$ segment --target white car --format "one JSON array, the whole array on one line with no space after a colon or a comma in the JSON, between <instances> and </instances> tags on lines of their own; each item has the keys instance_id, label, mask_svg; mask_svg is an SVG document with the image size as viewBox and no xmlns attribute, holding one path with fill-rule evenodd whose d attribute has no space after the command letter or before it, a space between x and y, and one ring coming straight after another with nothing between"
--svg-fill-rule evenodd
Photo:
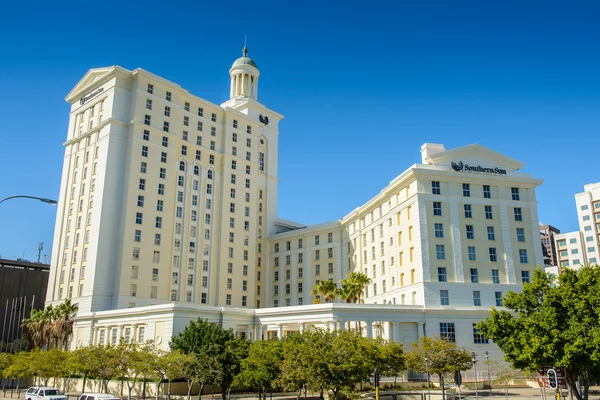
<instances>
[{"instance_id":1,"label":"white car","mask_svg":"<svg viewBox=\"0 0 600 400\"><path fill-rule=\"evenodd\" d=\"M30 387L25 394L24 400L67 400L67 396L66 396L59 390L55 388L51 387Z\"/></svg>"},{"instance_id":2,"label":"white car","mask_svg":"<svg viewBox=\"0 0 600 400\"><path fill-rule=\"evenodd\" d=\"M110 394L102 393L84 393L80 396L79 400L121 400L121 398L115 396Z\"/></svg>"}]
</instances>

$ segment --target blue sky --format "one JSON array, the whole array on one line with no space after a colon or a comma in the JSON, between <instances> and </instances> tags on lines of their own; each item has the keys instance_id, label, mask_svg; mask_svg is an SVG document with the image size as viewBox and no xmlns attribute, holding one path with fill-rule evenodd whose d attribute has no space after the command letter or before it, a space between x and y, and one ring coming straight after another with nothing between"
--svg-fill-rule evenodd
<instances>
[{"instance_id":1,"label":"blue sky","mask_svg":"<svg viewBox=\"0 0 600 400\"><path fill-rule=\"evenodd\" d=\"M244 34L248 35L248 47L261 72L260 101L286 117L280 126L280 178L279 215L284 218L310 223L337 219L369 199L402 171L420 159L419 147L426 141L444 143L448 149L477 142L526 163L524 171L546 181L538 191L540 220L566 231L578 228L573 196L587 183L600 181L597 156L600 145L600 5L598 1L415 1L191 2L110 2L61 1L51 6L37 1L3 3L0 7L0 112L1 117L0 198L16 194L58 197L69 108L63 98L89 68L118 64L129 69L141 67L177 83L194 93L219 105L229 94L228 68L241 51ZM38 242L45 242L44 254L50 255L56 209L40 202L15 200L0 204L0 256L36 258Z\"/></svg>"}]
</instances>

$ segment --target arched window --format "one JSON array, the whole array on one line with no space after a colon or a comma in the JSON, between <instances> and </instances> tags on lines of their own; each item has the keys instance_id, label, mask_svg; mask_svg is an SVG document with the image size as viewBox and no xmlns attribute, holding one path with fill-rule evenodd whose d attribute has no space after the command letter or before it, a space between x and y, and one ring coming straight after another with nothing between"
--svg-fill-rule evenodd
<instances>
[{"instance_id":1,"label":"arched window","mask_svg":"<svg viewBox=\"0 0 600 400\"><path fill-rule=\"evenodd\" d=\"M181 171L185 171L185 163L184 161L180 161L179 166L179 170Z\"/></svg>"},{"instance_id":2,"label":"arched window","mask_svg":"<svg viewBox=\"0 0 600 400\"><path fill-rule=\"evenodd\" d=\"M196 164L196 166L194 166L194 175L199 175L199 168Z\"/></svg>"},{"instance_id":3,"label":"arched window","mask_svg":"<svg viewBox=\"0 0 600 400\"><path fill-rule=\"evenodd\" d=\"M208 170L208 174L207 178L212 180L213 178L213 172L212 170Z\"/></svg>"}]
</instances>

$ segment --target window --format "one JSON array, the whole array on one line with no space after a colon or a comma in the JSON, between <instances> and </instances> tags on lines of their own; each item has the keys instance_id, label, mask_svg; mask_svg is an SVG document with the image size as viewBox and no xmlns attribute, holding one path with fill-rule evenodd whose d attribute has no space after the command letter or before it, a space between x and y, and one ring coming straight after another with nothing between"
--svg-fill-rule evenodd
<instances>
[{"instance_id":1,"label":"window","mask_svg":"<svg viewBox=\"0 0 600 400\"><path fill-rule=\"evenodd\" d=\"M480 334L476 328L476 324L474 323L472 324L473 330L473 342L476 344L488 344L489 342L487 338L486 338L481 334Z\"/></svg>"},{"instance_id":2,"label":"window","mask_svg":"<svg viewBox=\"0 0 600 400\"><path fill-rule=\"evenodd\" d=\"M521 275L522 283L530 283L530 272L528 271L521 271Z\"/></svg>"},{"instance_id":3,"label":"window","mask_svg":"<svg viewBox=\"0 0 600 400\"><path fill-rule=\"evenodd\" d=\"M137 242L141 242L141 230L135 230L134 235L134 241Z\"/></svg>"},{"instance_id":4,"label":"window","mask_svg":"<svg viewBox=\"0 0 600 400\"><path fill-rule=\"evenodd\" d=\"M445 260L445 246L443 245L436 245L436 255L438 260Z\"/></svg>"},{"instance_id":5,"label":"window","mask_svg":"<svg viewBox=\"0 0 600 400\"><path fill-rule=\"evenodd\" d=\"M502 292L500 291L496 291L495 294L495 305L499 307L503 306L502 296Z\"/></svg>"},{"instance_id":6,"label":"window","mask_svg":"<svg viewBox=\"0 0 600 400\"><path fill-rule=\"evenodd\" d=\"M142 224L143 218L143 214L141 212L137 212L139 213L136 213L136 224Z\"/></svg>"},{"instance_id":7,"label":"window","mask_svg":"<svg viewBox=\"0 0 600 400\"><path fill-rule=\"evenodd\" d=\"M489 258L490 262L497 262L497 253L496 248L489 248Z\"/></svg>"},{"instance_id":8,"label":"window","mask_svg":"<svg viewBox=\"0 0 600 400\"><path fill-rule=\"evenodd\" d=\"M439 181L432 181L432 194L436 195L440 195L441 194L440 183Z\"/></svg>"},{"instance_id":9,"label":"window","mask_svg":"<svg viewBox=\"0 0 600 400\"><path fill-rule=\"evenodd\" d=\"M202 117L203 115L203 108L199 107L197 113L198 116Z\"/></svg>"},{"instance_id":10,"label":"window","mask_svg":"<svg viewBox=\"0 0 600 400\"><path fill-rule=\"evenodd\" d=\"M472 206L469 204L465 204L464 207L464 214L465 218L472 218Z\"/></svg>"},{"instance_id":11,"label":"window","mask_svg":"<svg viewBox=\"0 0 600 400\"><path fill-rule=\"evenodd\" d=\"M473 225L467 225L466 228L466 238L469 239L474 239L474 229Z\"/></svg>"},{"instance_id":12,"label":"window","mask_svg":"<svg viewBox=\"0 0 600 400\"><path fill-rule=\"evenodd\" d=\"M464 197L470 197L470 184L464 183L462 184L463 196Z\"/></svg>"},{"instance_id":13,"label":"window","mask_svg":"<svg viewBox=\"0 0 600 400\"><path fill-rule=\"evenodd\" d=\"M525 237L524 228L516 228L517 236L517 241L520 242L525 242Z\"/></svg>"},{"instance_id":14,"label":"window","mask_svg":"<svg viewBox=\"0 0 600 400\"><path fill-rule=\"evenodd\" d=\"M470 271L471 283L478 283L478 269L476 268L471 268Z\"/></svg>"},{"instance_id":15,"label":"window","mask_svg":"<svg viewBox=\"0 0 600 400\"><path fill-rule=\"evenodd\" d=\"M315 245L319 245L320 243L320 239L319 235L316 235L315 238Z\"/></svg>"},{"instance_id":16,"label":"window","mask_svg":"<svg viewBox=\"0 0 600 400\"><path fill-rule=\"evenodd\" d=\"M441 202L433 202L433 212L434 216L442 216L442 207Z\"/></svg>"},{"instance_id":17,"label":"window","mask_svg":"<svg viewBox=\"0 0 600 400\"><path fill-rule=\"evenodd\" d=\"M144 205L144 196L140 195L138 195L137 206L139 207L143 207Z\"/></svg>"},{"instance_id":18,"label":"window","mask_svg":"<svg viewBox=\"0 0 600 400\"><path fill-rule=\"evenodd\" d=\"M152 110L152 101L151 99L147 99L146 102L146 109Z\"/></svg>"},{"instance_id":19,"label":"window","mask_svg":"<svg viewBox=\"0 0 600 400\"><path fill-rule=\"evenodd\" d=\"M492 208L492 206L485 205L485 216L487 220L493 219Z\"/></svg>"},{"instance_id":20,"label":"window","mask_svg":"<svg viewBox=\"0 0 600 400\"><path fill-rule=\"evenodd\" d=\"M469 246L468 249L468 257L469 261L476 261L476 250L474 246Z\"/></svg>"},{"instance_id":21,"label":"window","mask_svg":"<svg viewBox=\"0 0 600 400\"><path fill-rule=\"evenodd\" d=\"M147 92L150 94L153 94L153 86L152 84L148 84L147 88Z\"/></svg>"},{"instance_id":22,"label":"window","mask_svg":"<svg viewBox=\"0 0 600 400\"><path fill-rule=\"evenodd\" d=\"M212 113L211 117L211 121L214 122L216 122L217 121L217 117L216 113Z\"/></svg>"},{"instance_id":23,"label":"window","mask_svg":"<svg viewBox=\"0 0 600 400\"><path fill-rule=\"evenodd\" d=\"M500 280L499 271L498 269L492 269L492 282L495 284L500 284Z\"/></svg>"},{"instance_id":24,"label":"window","mask_svg":"<svg viewBox=\"0 0 600 400\"><path fill-rule=\"evenodd\" d=\"M438 267L438 281L441 282L447 282L447 271L446 267Z\"/></svg>"},{"instance_id":25,"label":"window","mask_svg":"<svg viewBox=\"0 0 600 400\"><path fill-rule=\"evenodd\" d=\"M488 240L495 240L495 236L494 227L492 226L488 226L487 229Z\"/></svg>"},{"instance_id":26,"label":"window","mask_svg":"<svg viewBox=\"0 0 600 400\"><path fill-rule=\"evenodd\" d=\"M450 295L449 295L447 290L440 290L440 305L443 306L449 306L450 304Z\"/></svg>"},{"instance_id":27,"label":"window","mask_svg":"<svg viewBox=\"0 0 600 400\"><path fill-rule=\"evenodd\" d=\"M525 249L519 249L519 251L520 263L525 264L529 263L528 262L528 259L527 250Z\"/></svg>"},{"instance_id":28,"label":"window","mask_svg":"<svg viewBox=\"0 0 600 400\"><path fill-rule=\"evenodd\" d=\"M521 199L520 198L519 188L513 187L511 188L512 200L513 200L517 201Z\"/></svg>"},{"instance_id":29,"label":"window","mask_svg":"<svg viewBox=\"0 0 600 400\"><path fill-rule=\"evenodd\" d=\"M438 238L442 238L444 237L443 230L443 224L439 223L435 223L435 237Z\"/></svg>"},{"instance_id":30,"label":"window","mask_svg":"<svg viewBox=\"0 0 600 400\"><path fill-rule=\"evenodd\" d=\"M144 130L143 133L143 140L148 141L149 141L149 137L150 133L149 130Z\"/></svg>"},{"instance_id":31,"label":"window","mask_svg":"<svg viewBox=\"0 0 600 400\"><path fill-rule=\"evenodd\" d=\"M476 306L481 306L481 298L480 291L473 291L473 305Z\"/></svg>"},{"instance_id":32,"label":"window","mask_svg":"<svg viewBox=\"0 0 600 400\"><path fill-rule=\"evenodd\" d=\"M162 163L166 163L167 161L167 153L165 152L161 152L161 161Z\"/></svg>"},{"instance_id":33,"label":"window","mask_svg":"<svg viewBox=\"0 0 600 400\"><path fill-rule=\"evenodd\" d=\"M142 146L141 156L144 157L148 157L148 147L146 146Z\"/></svg>"},{"instance_id":34,"label":"window","mask_svg":"<svg viewBox=\"0 0 600 400\"><path fill-rule=\"evenodd\" d=\"M519 207L515 207L514 210L514 215L515 221L523 221L522 216L522 209Z\"/></svg>"},{"instance_id":35,"label":"window","mask_svg":"<svg viewBox=\"0 0 600 400\"><path fill-rule=\"evenodd\" d=\"M156 217L155 226L157 228L162 228L162 217Z\"/></svg>"},{"instance_id":36,"label":"window","mask_svg":"<svg viewBox=\"0 0 600 400\"><path fill-rule=\"evenodd\" d=\"M440 337L450 342L454 342L456 341L455 330L455 324L453 323L440 323Z\"/></svg>"},{"instance_id":37,"label":"window","mask_svg":"<svg viewBox=\"0 0 600 400\"><path fill-rule=\"evenodd\" d=\"M491 198L491 190L489 185L483 185L483 190L484 198Z\"/></svg>"},{"instance_id":38,"label":"window","mask_svg":"<svg viewBox=\"0 0 600 400\"><path fill-rule=\"evenodd\" d=\"M144 124L147 125L151 125L151 116L146 114L144 118Z\"/></svg>"},{"instance_id":39,"label":"window","mask_svg":"<svg viewBox=\"0 0 600 400\"><path fill-rule=\"evenodd\" d=\"M167 101L171 101L172 93L168 91L166 93L166 97L165 97Z\"/></svg>"}]
</instances>

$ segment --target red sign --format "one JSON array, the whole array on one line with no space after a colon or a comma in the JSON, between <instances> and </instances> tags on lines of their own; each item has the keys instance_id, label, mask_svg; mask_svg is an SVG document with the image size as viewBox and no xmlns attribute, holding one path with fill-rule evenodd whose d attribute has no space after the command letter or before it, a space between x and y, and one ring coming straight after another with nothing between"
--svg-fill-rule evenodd
<instances>
[{"instance_id":1,"label":"red sign","mask_svg":"<svg viewBox=\"0 0 600 400\"><path fill-rule=\"evenodd\" d=\"M557 375L558 383L560 389L568 389L568 385L566 379L566 372L564 368L555 367L543 367L538 370L538 376L536 377L539 387L547 388L551 389L549 383L548 374L548 370L553 369L555 370Z\"/></svg>"}]
</instances>

